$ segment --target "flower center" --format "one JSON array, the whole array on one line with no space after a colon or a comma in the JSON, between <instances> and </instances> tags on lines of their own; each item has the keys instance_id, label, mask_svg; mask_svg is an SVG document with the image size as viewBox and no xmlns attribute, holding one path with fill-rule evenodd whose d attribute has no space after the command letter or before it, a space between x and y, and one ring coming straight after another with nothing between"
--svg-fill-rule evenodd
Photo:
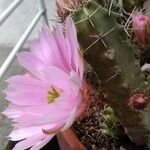
<instances>
[{"instance_id":1,"label":"flower center","mask_svg":"<svg viewBox=\"0 0 150 150\"><path fill-rule=\"evenodd\" d=\"M53 103L60 95L57 90L53 87L48 91L47 101L48 99L48 104Z\"/></svg>"}]
</instances>

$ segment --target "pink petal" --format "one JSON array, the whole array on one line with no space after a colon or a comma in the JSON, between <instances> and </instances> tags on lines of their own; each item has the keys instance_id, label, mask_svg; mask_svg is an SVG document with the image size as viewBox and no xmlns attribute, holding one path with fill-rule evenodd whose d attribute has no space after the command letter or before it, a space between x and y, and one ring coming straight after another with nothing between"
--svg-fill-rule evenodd
<instances>
[{"instance_id":1,"label":"pink petal","mask_svg":"<svg viewBox=\"0 0 150 150\"><path fill-rule=\"evenodd\" d=\"M33 120L34 118L35 117L43 117L43 115L47 114L49 112L49 108L52 111L56 110L56 109L55 105L48 105L40 106L42 105L38 106L23 106L11 104L10 103L9 107L2 113L6 115L10 118L12 117L13 118L21 117L22 118L23 115L27 115L32 117ZM21 119L24 120L26 118Z\"/></svg>"},{"instance_id":2,"label":"pink petal","mask_svg":"<svg viewBox=\"0 0 150 150\"><path fill-rule=\"evenodd\" d=\"M68 115L68 110L63 110L63 111L56 109L54 110L50 110L48 111L47 109L47 113L41 114L41 116L40 116L33 114L28 114L28 113L21 116L17 118L16 117L14 121L17 122L18 122L18 126L38 126L36 125L41 126L47 124L53 124L61 122L65 120Z\"/></svg>"},{"instance_id":3,"label":"pink petal","mask_svg":"<svg viewBox=\"0 0 150 150\"><path fill-rule=\"evenodd\" d=\"M73 21L71 18L72 17L67 17L65 26L66 32L66 39L68 47L68 48L71 52L70 51L71 55L71 60L72 68L74 71L78 71L77 70L79 66L78 62L79 64L78 52L79 46L78 44L76 31Z\"/></svg>"},{"instance_id":4,"label":"pink petal","mask_svg":"<svg viewBox=\"0 0 150 150\"><path fill-rule=\"evenodd\" d=\"M57 63L55 66L59 68L64 71L66 71L66 69L64 65L64 59L63 61L61 54L62 56L62 52L60 52L60 49L59 49L55 39L52 32L50 32L47 28L43 28L43 29L42 33L46 35L45 36L47 35L47 40L50 45L51 49L51 54L52 52L51 57L55 58L55 60Z\"/></svg>"},{"instance_id":5,"label":"pink petal","mask_svg":"<svg viewBox=\"0 0 150 150\"><path fill-rule=\"evenodd\" d=\"M44 73L45 77L50 84L51 85L55 87L56 86L57 88L64 89L64 90L68 88L69 80L68 81L69 77L68 74L67 74L63 71L60 69L56 67L50 66L52 67L49 67L44 70L43 71L43 75Z\"/></svg>"},{"instance_id":6,"label":"pink petal","mask_svg":"<svg viewBox=\"0 0 150 150\"><path fill-rule=\"evenodd\" d=\"M49 104L42 106L27 106L11 105L5 112L5 114L9 117L13 117L15 122L18 122L19 126L25 126L42 125L50 123L55 123L60 121L61 120L65 120L69 113L72 109L76 103L75 104L76 100L71 99L71 97L72 96L68 95L70 97L66 97L65 93L64 96L62 94L54 103L47 105ZM56 115L51 115L51 114L55 114ZM13 113L16 112L15 114ZM74 101L71 101L72 100Z\"/></svg>"},{"instance_id":7,"label":"pink petal","mask_svg":"<svg viewBox=\"0 0 150 150\"><path fill-rule=\"evenodd\" d=\"M37 79L30 76L21 76L17 75L19 76L14 76L8 79L7 81L9 84L8 89L7 89L4 91L7 95L7 99L12 102L18 105L43 105L47 104L47 93L49 89L49 87L47 83L43 81L41 81Z\"/></svg>"},{"instance_id":8,"label":"pink petal","mask_svg":"<svg viewBox=\"0 0 150 150\"><path fill-rule=\"evenodd\" d=\"M38 40L34 40L30 42L29 43L29 47L32 54L40 59L44 62L45 62L45 58L41 49L40 43L40 39L36 39Z\"/></svg>"},{"instance_id":9,"label":"pink petal","mask_svg":"<svg viewBox=\"0 0 150 150\"><path fill-rule=\"evenodd\" d=\"M8 108L5 113L9 118L12 117L13 117L15 122L17 122L16 127L27 127L28 129L28 126L44 126L46 124L57 124L61 121L65 122L66 119L70 113L71 110L74 102L73 100L73 103L70 103L71 102L70 100L69 104L66 101L67 106L70 105L71 106L66 109L65 110L66 105L61 111L59 107L54 108L52 107L46 108L46 106L41 109L42 108L41 106L37 106L25 107L23 105L22 109L21 106L12 106L12 108ZM51 115L51 114L55 114L56 115ZM16 134L17 133L13 134L16 135ZM50 104L49 106L51 106Z\"/></svg>"},{"instance_id":10,"label":"pink petal","mask_svg":"<svg viewBox=\"0 0 150 150\"><path fill-rule=\"evenodd\" d=\"M42 51L44 58L44 63L45 61L47 65L52 65L57 66L58 65L58 61L56 57L58 56L55 56L52 48L51 47L49 40L49 35L48 35L44 32L44 28L42 32L40 32L39 37L40 42L39 40L40 44L40 51Z\"/></svg>"},{"instance_id":11,"label":"pink petal","mask_svg":"<svg viewBox=\"0 0 150 150\"><path fill-rule=\"evenodd\" d=\"M70 58L72 57L68 57L71 55L67 55L71 53L68 51L64 35L59 26L56 24L56 27L53 34L57 43L59 50L60 51L62 60L65 66L67 72L70 72L71 70L71 60L69 63L69 58Z\"/></svg>"},{"instance_id":12,"label":"pink petal","mask_svg":"<svg viewBox=\"0 0 150 150\"><path fill-rule=\"evenodd\" d=\"M17 126L20 127L36 126L39 125L41 126L47 124L53 124L60 121L65 119L68 114L68 111L71 111L67 109L65 111L64 109L62 110L57 107L53 104L52 105L42 106L23 106L11 105L2 113L8 116L10 118L14 118L14 122L17 122ZM55 114L56 115L51 115L51 114Z\"/></svg>"},{"instance_id":13,"label":"pink petal","mask_svg":"<svg viewBox=\"0 0 150 150\"><path fill-rule=\"evenodd\" d=\"M33 146L30 150L39 150L49 142L54 136L55 135L51 135L47 137L41 141L40 141Z\"/></svg>"},{"instance_id":14,"label":"pink petal","mask_svg":"<svg viewBox=\"0 0 150 150\"><path fill-rule=\"evenodd\" d=\"M56 126L50 128L48 127L49 128L44 128L42 129L44 134L50 135L56 133L60 132L61 128L62 128L66 125L65 124L63 121L62 123L58 123L54 125Z\"/></svg>"},{"instance_id":15,"label":"pink petal","mask_svg":"<svg viewBox=\"0 0 150 150\"><path fill-rule=\"evenodd\" d=\"M36 56L45 63L45 66L47 66L51 65L58 66L58 63L56 58L54 57L56 57L53 52L53 51L50 45L49 38L49 34L46 34L44 30L46 29L43 29L43 32L39 32L39 39L34 41L30 42L30 46L29 44L31 51L31 53L35 56Z\"/></svg>"},{"instance_id":16,"label":"pink petal","mask_svg":"<svg viewBox=\"0 0 150 150\"><path fill-rule=\"evenodd\" d=\"M69 78L70 82L69 81L70 85L71 89L70 89L72 93L73 91L73 95L77 95L79 91L79 90L81 87L81 81L79 77L76 72L72 71L71 70Z\"/></svg>"},{"instance_id":17,"label":"pink petal","mask_svg":"<svg viewBox=\"0 0 150 150\"><path fill-rule=\"evenodd\" d=\"M15 104L20 105L46 105L47 103L47 101L46 94L41 92L40 94L38 91L33 93L31 90L30 92L26 91L28 92L16 93L18 92L14 93L7 93L6 99L10 101Z\"/></svg>"},{"instance_id":18,"label":"pink petal","mask_svg":"<svg viewBox=\"0 0 150 150\"><path fill-rule=\"evenodd\" d=\"M72 87L71 85L69 90L68 88L68 92L66 92L62 93L60 97L56 100L54 104L55 104L57 109L62 110L62 112L65 111L69 110L68 111L68 113L76 106L79 100L78 101L79 88L78 86L78 90L75 88L76 91L73 91L74 89L73 85Z\"/></svg>"},{"instance_id":19,"label":"pink petal","mask_svg":"<svg viewBox=\"0 0 150 150\"><path fill-rule=\"evenodd\" d=\"M18 110L12 108L10 104L9 108L8 106L7 109L6 109L1 113L3 114L10 118L16 118L21 116L22 114L22 112Z\"/></svg>"},{"instance_id":20,"label":"pink petal","mask_svg":"<svg viewBox=\"0 0 150 150\"><path fill-rule=\"evenodd\" d=\"M13 130L9 136L10 137L12 141L17 141L22 140L35 135L38 134L42 133L42 130L43 126L34 126L36 127L32 126L34 127L30 127L18 129Z\"/></svg>"},{"instance_id":21,"label":"pink petal","mask_svg":"<svg viewBox=\"0 0 150 150\"><path fill-rule=\"evenodd\" d=\"M7 81L9 83L8 87L12 89L16 89L16 91L21 90L26 91L30 90L30 91L34 90L32 91L36 90L37 92L37 90L44 91L42 90L47 90L49 86L47 83L47 82L42 81L38 79L33 76L29 75L16 75L14 76L13 76L6 80L6 83Z\"/></svg>"},{"instance_id":22,"label":"pink petal","mask_svg":"<svg viewBox=\"0 0 150 150\"><path fill-rule=\"evenodd\" d=\"M41 71L44 67L45 69L46 64L40 59L36 56L29 52L21 52L23 53L18 53L17 56L19 64L29 71L31 73L37 77L41 79L43 79L43 77L41 73Z\"/></svg>"},{"instance_id":23,"label":"pink petal","mask_svg":"<svg viewBox=\"0 0 150 150\"><path fill-rule=\"evenodd\" d=\"M76 114L77 108L76 106L70 113L68 116L67 121L66 119L66 124L61 131L64 131L70 127L74 122L76 118Z\"/></svg>"},{"instance_id":24,"label":"pink petal","mask_svg":"<svg viewBox=\"0 0 150 150\"><path fill-rule=\"evenodd\" d=\"M43 139L47 138L46 137L46 135L42 134L38 134L36 135L35 135L31 137L17 143L13 149L14 150L24 150L28 148L29 148L37 143Z\"/></svg>"},{"instance_id":25,"label":"pink petal","mask_svg":"<svg viewBox=\"0 0 150 150\"><path fill-rule=\"evenodd\" d=\"M2 91L3 93L7 94L8 93L15 92L15 89L12 87L8 85L6 89Z\"/></svg>"},{"instance_id":26,"label":"pink petal","mask_svg":"<svg viewBox=\"0 0 150 150\"><path fill-rule=\"evenodd\" d=\"M70 42L68 38L68 37L65 38L66 42L66 45L68 53L68 63L70 67L70 70L76 69L74 67L73 69L72 62L72 58L73 60L72 55L72 48L69 42Z\"/></svg>"}]
</instances>

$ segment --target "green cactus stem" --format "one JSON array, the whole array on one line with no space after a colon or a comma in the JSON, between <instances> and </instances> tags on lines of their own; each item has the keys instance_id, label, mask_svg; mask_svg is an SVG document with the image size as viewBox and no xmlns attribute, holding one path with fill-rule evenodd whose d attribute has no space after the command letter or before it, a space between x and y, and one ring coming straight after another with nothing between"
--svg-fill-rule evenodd
<instances>
[{"instance_id":1,"label":"green cactus stem","mask_svg":"<svg viewBox=\"0 0 150 150\"><path fill-rule=\"evenodd\" d=\"M128 38L126 33L123 27L116 22L114 16L106 9L94 1L90 1L84 5L80 9L76 10L72 16L75 22L78 34L78 38L81 45L84 51L84 57L87 62L92 66L101 81L105 98L106 98L108 103L113 109L115 114L119 119L121 123L125 128L126 132L133 141L138 144L145 144L147 140L147 134L150 128L149 126L145 126L145 122L143 121L144 111L139 111L135 110L129 106L129 102L132 96L136 95L136 93L143 93L147 97L149 97L149 85L148 81L145 81L145 78L135 57L134 50L132 45Z\"/></svg>"}]
</instances>

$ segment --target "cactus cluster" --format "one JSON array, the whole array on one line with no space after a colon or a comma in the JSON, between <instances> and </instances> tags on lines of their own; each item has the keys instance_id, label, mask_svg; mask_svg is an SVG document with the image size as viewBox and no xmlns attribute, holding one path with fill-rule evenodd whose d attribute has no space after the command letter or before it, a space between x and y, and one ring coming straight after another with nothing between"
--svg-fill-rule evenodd
<instances>
[{"instance_id":1,"label":"cactus cluster","mask_svg":"<svg viewBox=\"0 0 150 150\"><path fill-rule=\"evenodd\" d=\"M113 138L114 139L119 137L122 133L123 132L120 127L120 123L117 117L115 116L111 107L108 107L104 109L102 113L102 115L103 123L100 123L100 129L101 133L109 138Z\"/></svg>"},{"instance_id":2,"label":"cactus cluster","mask_svg":"<svg viewBox=\"0 0 150 150\"><path fill-rule=\"evenodd\" d=\"M113 122L119 121L132 141L139 145L148 144L146 145L150 146L150 106L149 100L150 84L150 79L141 68L140 64L141 60L141 56L143 56L147 50L140 50L148 47L146 46L140 48L140 44L137 44L136 40L133 36L133 26L127 22L132 19L132 15L136 9L138 10L142 7L143 1L131 0L113 0L115 1L107 0L96 0L91 0L87 1L84 1L80 7L76 8L71 15L74 20L76 27L78 35L78 39L81 46L83 50L84 59L89 63L96 73L101 81L101 85L103 93L108 105L112 108L115 115L118 119ZM106 127L106 123L101 125L102 131ZM136 57L138 49L140 52L138 53L139 57ZM128 33L127 26L131 29ZM150 53L146 53L147 58L149 54Z\"/></svg>"}]
</instances>

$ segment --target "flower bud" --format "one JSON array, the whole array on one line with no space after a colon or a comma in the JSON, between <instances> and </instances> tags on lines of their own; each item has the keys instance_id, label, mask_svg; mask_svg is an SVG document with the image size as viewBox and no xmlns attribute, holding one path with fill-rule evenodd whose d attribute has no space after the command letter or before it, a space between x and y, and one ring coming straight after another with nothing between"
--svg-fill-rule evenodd
<instances>
[{"instance_id":1,"label":"flower bud","mask_svg":"<svg viewBox=\"0 0 150 150\"><path fill-rule=\"evenodd\" d=\"M134 37L136 41L136 43L137 41L139 45L143 47L148 44L150 44L150 16L146 16L141 14L134 14L132 18L133 20L133 25Z\"/></svg>"},{"instance_id":2,"label":"flower bud","mask_svg":"<svg viewBox=\"0 0 150 150\"><path fill-rule=\"evenodd\" d=\"M130 98L129 102L129 106L133 108L138 110L142 110L146 107L149 102L149 98L142 93L137 93L133 94Z\"/></svg>"}]
</instances>

